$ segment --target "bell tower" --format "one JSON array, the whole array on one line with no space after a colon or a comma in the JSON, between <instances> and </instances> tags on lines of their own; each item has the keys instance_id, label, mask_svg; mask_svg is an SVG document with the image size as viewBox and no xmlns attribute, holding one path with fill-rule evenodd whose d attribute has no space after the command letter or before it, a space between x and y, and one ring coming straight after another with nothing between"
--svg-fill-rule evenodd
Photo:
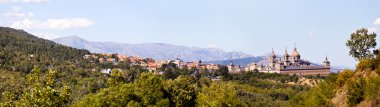
<instances>
[{"instance_id":1,"label":"bell tower","mask_svg":"<svg viewBox=\"0 0 380 107\"><path fill-rule=\"evenodd\" d=\"M287 53L287 49L285 46L285 52L283 56L282 60L285 66L289 66L290 65L290 61L288 51Z\"/></svg>"},{"instance_id":2,"label":"bell tower","mask_svg":"<svg viewBox=\"0 0 380 107\"><path fill-rule=\"evenodd\" d=\"M323 63L325 67L326 68L330 68L330 62L327 57L327 53L325 59Z\"/></svg>"},{"instance_id":3,"label":"bell tower","mask_svg":"<svg viewBox=\"0 0 380 107\"><path fill-rule=\"evenodd\" d=\"M270 67L274 67L276 62L276 56L272 47L272 53L269 58L269 65Z\"/></svg>"}]
</instances>

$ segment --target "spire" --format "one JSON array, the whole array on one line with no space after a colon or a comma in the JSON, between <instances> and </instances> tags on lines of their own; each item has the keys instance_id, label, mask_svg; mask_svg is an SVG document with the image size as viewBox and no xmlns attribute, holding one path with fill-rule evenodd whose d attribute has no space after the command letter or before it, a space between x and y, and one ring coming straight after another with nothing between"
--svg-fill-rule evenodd
<instances>
[{"instance_id":1,"label":"spire","mask_svg":"<svg viewBox=\"0 0 380 107\"><path fill-rule=\"evenodd\" d=\"M285 55L288 55L287 48L286 46L285 49Z\"/></svg>"},{"instance_id":2,"label":"spire","mask_svg":"<svg viewBox=\"0 0 380 107\"><path fill-rule=\"evenodd\" d=\"M275 58L276 56L274 52L274 49L272 47L272 53L271 57Z\"/></svg>"},{"instance_id":3,"label":"spire","mask_svg":"<svg viewBox=\"0 0 380 107\"><path fill-rule=\"evenodd\" d=\"M297 51L296 44L296 42L294 42L294 51Z\"/></svg>"},{"instance_id":4,"label":"spire","mask_svg":"<svg viewBox=\"0 0 380 107\"><path fill-rule=\"evenodd\" d=\"M283 60L285 61L289 61L288 60L289 55L287 51L287 47L285 47L285 52L283 56Z\"/></svg>"},{"instance_id":5,"label":"spire","mask_svg":"<svg viewBox=\"0 0 380 107\"><path fill-rule=\"evenodd\" d=\"M331 63L328 61L327 52L326 54L326 55L324 63Z\"/></svg>"},{"instance_id":6,"label":"spire","mask_svg":"<svg viewBox=\"0 0 380 107\"><path fill-rule=\"evenodd\" d=\"M287 47L285 47L285 53L287 53Z\"/></svg>"},{"instance_id":7,"label":"spire","mask_svg":"<svg viewBox=\"0 0 380 107\"><path fill-rule=\"evenodd\" d=\"M231 66L234 66L233 61L233 57L231 53Z\"/></svg>"}]
</instances>

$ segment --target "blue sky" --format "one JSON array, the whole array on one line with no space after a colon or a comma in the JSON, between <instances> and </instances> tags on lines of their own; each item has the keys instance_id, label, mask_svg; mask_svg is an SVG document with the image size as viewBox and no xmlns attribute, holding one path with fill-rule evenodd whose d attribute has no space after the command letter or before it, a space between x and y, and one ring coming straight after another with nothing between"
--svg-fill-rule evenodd
<instances>
[{"instance_id":1,"label":"blue sky","mask_svg":"<svg viewBox=\"0 0 380 107\"><path fill-rule=\"evenodd\" d=\"M149 42L160 43L166 43L180 45L200 47L215 47L223 49L227 51L240 51L251 54L255 56L269 53L272 47L278 55L283 53L286 46L290 52L295 41L302 58L307 59L313 62L322 62L327 52L333 66L341 66L354 67L356 63L354 59L348 55L348 50L345 43L349 37L350 33L361 27L366 27L379 34L380 26L380 19L376 20L380 15L380 1L370 0L314 0L316 1L297 0L186 0L73 0L0 0L0 25L23 29L36 35L51 38L69 36L75 35L93 41L112 41L126 43L145 43Z\"/></svg>"}]
</instances>

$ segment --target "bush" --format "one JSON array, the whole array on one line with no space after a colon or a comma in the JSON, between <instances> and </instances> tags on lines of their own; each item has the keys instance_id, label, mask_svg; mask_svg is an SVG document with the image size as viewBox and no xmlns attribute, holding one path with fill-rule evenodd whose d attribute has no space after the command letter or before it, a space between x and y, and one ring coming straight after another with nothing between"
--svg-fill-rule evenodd
<instances>
[{"instance_id":1,"label":"bush","mask_svg":"<svg viewBox=\"0 0 380 107\"><path fill-rule=\"evenodd\" d=\"M379 92L380 86L380 77L369 77L371 78L366 78L366 85L364 86L367 86L363 89L365 90L364 92L365 98L371 100L375 100L376 98L376 97L380 91Z\"/></svg>"},{"instance_id":2,"label":"bush","mask_svg":"<svg viewBox=\"0 0 380 107\"><path fill-rule=\"evenodd\" d=\"M358 63L356 69L357 67L357 71L373 70L375 70L377 68L377 64L375 59L365 59L367 60L362 60Z\"/></svg>"},{"instance_id":3,"label":"bush","mask_svg":"<svg viewBox=\"0 0 380 107\"><path fill-rule=\"evenodd\" d=\"M347 80L351 78L354 74L355 73L351 70L345 69L347 70L343 70L339 75L336 81L337 86L341 87L345 84Z\"/></svg>"},{"instance_id":4,"label":"bush","mask_svg":"<svg viewBox=\"0 0 380 107\"><path fill-rule=\"evenodd\" d=\"M358 80L350 79L350 81L348 81L347 85L348 91L347 100L348 98L347 102L350 106L354 106L364 100L364 90L363 90L365 86L365 80L362 78L361 78Z\"/></svg>"}]
</instances>

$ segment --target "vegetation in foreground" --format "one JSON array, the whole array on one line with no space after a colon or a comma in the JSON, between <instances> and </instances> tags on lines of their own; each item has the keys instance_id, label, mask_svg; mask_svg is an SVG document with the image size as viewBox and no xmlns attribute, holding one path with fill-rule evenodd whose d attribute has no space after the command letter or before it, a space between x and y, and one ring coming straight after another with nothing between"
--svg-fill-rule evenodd
<instances>
[{"instance_id":1,"label":"vegetation in foreground","mask_svg":"<svg viewBox=\"0 0 380 107\"><path fill-rule=\"evenodd\" d=\"M376 43L363 44L363 41L371 41L376 38L376 34L367 34L366 29L361 29L352 34L352 38L348 41L347 46L351 49L350 54L360 61L355 71L349 70L345 70L337 74L333 74L327 77L320 77L316 76L306 77L300 77L292 75L269 74L252 71L239 74L229 74L225 68L212 72L206 70L186 69L180 69L170 64L159 70L164 71L163 75L156 75L138 66L133 66L127 61L116 64L99 63L94 59L83 59L82 56L89 53L87 50L80 50L63 46L49 41L37 38L22 31L8 28L0 28L0 80L1 106L111 106L214 106L319 106L379 106L380 102L380 66L380 59L376 49L372 49ZM92 70L94 68L100 69L105 68L115 68L110 75L97 72ZM211 79L207 77L217 77L220 76L220 80Z\"/></svg>"}]
</instances>

